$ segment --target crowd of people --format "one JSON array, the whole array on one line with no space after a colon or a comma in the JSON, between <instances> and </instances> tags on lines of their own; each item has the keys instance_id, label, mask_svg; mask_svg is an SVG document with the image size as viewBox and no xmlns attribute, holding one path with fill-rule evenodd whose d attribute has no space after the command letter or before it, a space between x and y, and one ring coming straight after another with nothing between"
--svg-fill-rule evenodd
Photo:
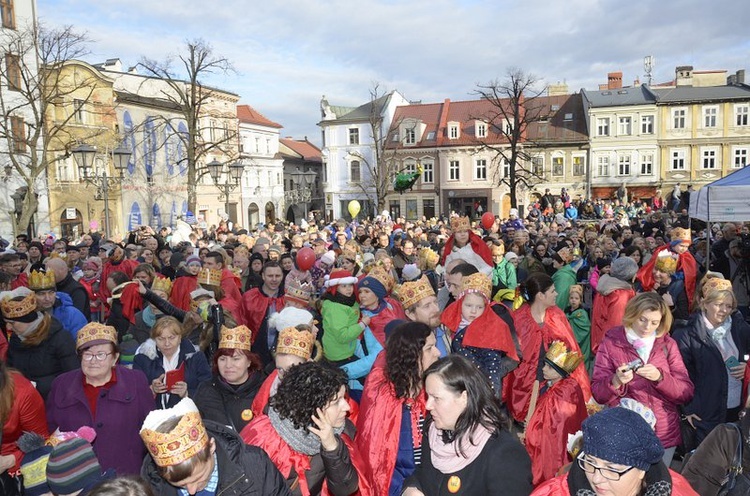
<instances>
[{"instance_id":1,"label":"crowd of people","mask_svg":"<svg viewBox=\"0 0 750 496\"><path fill-rule=\"evenodd\" d=\"M505 220L487 213L479 219L457 216L411 222L383 215L364 221L271 225L250 232L221 225L207 234L195 228L187 239L143 226L119 242L91 233L74 240L20 236L0 254L0 350L1 488L4 495L252 494L417 495L714 495L749 482L742 474L742 444L749 441L748 362L750 354L749 236L745 225L726 224L709 231L673 209L625 198L572 204L563 191L558 199L545 197L522 218L514 208Z\"/></svg>"}]
</instances>

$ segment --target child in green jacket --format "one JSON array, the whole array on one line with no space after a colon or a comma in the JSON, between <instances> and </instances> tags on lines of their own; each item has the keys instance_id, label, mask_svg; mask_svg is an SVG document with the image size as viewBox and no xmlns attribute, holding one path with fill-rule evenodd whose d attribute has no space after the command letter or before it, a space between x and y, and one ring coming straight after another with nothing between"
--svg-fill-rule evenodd
<instances>
[{"instance_id":1,"label":"child in green jacket","mask_svg":"<svg viewBox=\"0 0 750 496\"><path fill-rule=\"evenodd\" d=\"M369 319L365 316L360 322L360 310L354 290L357 279L348 270L336 269L331 274L325 285L326 290L321 299L322 303L321 310L324 331L322 340L324 357L335 364L342 365L352 360L360 336L369 323Z\"/></svg>"}]
</instances>

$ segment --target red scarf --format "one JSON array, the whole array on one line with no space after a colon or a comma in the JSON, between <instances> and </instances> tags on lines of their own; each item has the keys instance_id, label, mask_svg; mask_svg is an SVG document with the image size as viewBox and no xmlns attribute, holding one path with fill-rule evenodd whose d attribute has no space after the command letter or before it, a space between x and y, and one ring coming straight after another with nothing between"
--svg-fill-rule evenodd
<instances>
[{"instance_id":1,"label":"red scarf","mask_svg":"<svg viewBox=\"0 0 750 496\"><path fill-rule=\"evenodd\" d=\"M502 351L515 360L520 361L511 334L509 326L492 309L488 301L483 313L468 325L465 331L462 346L467 346ZM462 318L462 306L465 295L446 308L441 317L441 321L454 334L458 331Z\"/></svg>"},{"instance_id":2,"label":"red scarf","mask_svg":"<svg viewBox=\"0 0 750 496\"><path fill-rule=\"evenodd\" d=\"M490 267L494 267L493 257L491 251L485 242L483 242L481 238L471 231L469 231L469 243L471 246L473 251L485 261ZM446 242L441 259L441 265L445 265L446 257L451 254L454 244L454 235L451 235Z\"/></svg>"},{"instance_id":3,"label":"red scarf","mask_svg":"<svg viewBox=\"0 0 750 496\"><path fill-rule=\"evenodd\" d=\"M690 310L693 311L694 296L697 279L697 263L692 254L688 251L678 255L677 271L682 271L684 275L684 282ZM669 246L665 246L653 253L651 258L644 266L640 268L637 274L637 278L641 285L644 291L650 291L654 288L653 269L660 253L666 250L672 251Z\"/></svg>"}]
</instances>

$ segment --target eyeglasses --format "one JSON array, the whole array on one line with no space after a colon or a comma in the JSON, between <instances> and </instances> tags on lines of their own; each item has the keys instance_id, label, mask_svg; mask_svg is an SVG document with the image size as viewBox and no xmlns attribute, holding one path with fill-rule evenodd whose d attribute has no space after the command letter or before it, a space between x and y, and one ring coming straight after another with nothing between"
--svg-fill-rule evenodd
<instances>
[{"instance_id":1,"label":"eyeglasses","mask_svg":"<svg viewBox=\"0 0 750 496\"><path fill-rule=\"evenodd\" d=\"M114 354L110 352L99 352L97 353L84 353L81 355L82 359L87 362L91 362L92 360L101 361L105 360L109 355Z\"/></svg>"},{"instance_id":2,"label":"eyeglasses","mask_svg":"<svg viewBox=\"0 0 750 496\"><path fill-rule=\"evenodd\" d=\"M619 481L622 476L633 469L635 467L631 467L621 470L617 470L610 468L596 466L584 458L586 452L581 452L577 458L578 466L585 472L589 474L593 474L598 470L602 477L611 481Z\"/></svg>"}]
</instances>

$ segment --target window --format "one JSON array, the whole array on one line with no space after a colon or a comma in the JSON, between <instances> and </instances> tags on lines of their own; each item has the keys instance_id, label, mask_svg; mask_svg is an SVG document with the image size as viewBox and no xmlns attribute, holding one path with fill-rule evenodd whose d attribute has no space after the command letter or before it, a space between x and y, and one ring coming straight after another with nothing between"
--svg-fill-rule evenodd
<instances>
[{"instance_id":1,"label":"window","mask_svg":"<svg viewBox=\"0 0 750 496\"><path fill-rule=\"evenodd\" d=\"M573 176L581 176L585 175L585 157L580 156L576 156L572 158L573 162Z\"/></svg>"},{"instance_id":2,"label":"window","mask_svg":"<svg viewBox=\"0 0 750 496\"><path fill-rule=\"evenodd\" d=\"M619 127L618 134L622 136L632 135L632 117L619 117Z\"/></svg>"},{"instance_id":3,"label":"window","mask_svg":"<svg viewBox=\"0 0 750 496\"><path fill-rule=\"evenodd\" d=\"M703 108L703 128L715 128L717 125L717 120L718 108L714 106L707 106Z\"/></svg>"},{"instance_id":4,"label":"window","mask_svg":"<svg viewBox=\"0 0 750 496\"><path fill-rule=\"evenodd\" d=\"M404 167L407 173L411 174L415 173L417 168L416 165L415 161L412 159L408 159L410 160L405 161L404 166L406 167Z\"/></svg>"},{"instance_id":5,"label":"window","mask_svg":"<svg viewBox=\"0 0 750 496\"><path fill-rule=\"evenodd\" d=\"M649 153L645 153L641 154L640 169L640 175L653 175L653 154Z\"/></svg>"},{"instance_id":6,"label":"window","mask_svg":"<svg viewBox=\"0 0 750 496\"><path fill-rule=\"evenodd\" d=\"M359 138L359 129L357 128L350 128L349 131L349 145L357 145L360 143Z\"/></svg>"},{"instance_id":7,"label":"window","mask_svg":"<svg viewBox=\"0 0 750 496\"><path fill-rule=\"evenodd\" d=\"M618 158L618 175L622 176L626 176L630 175L631 167L631 155L620 155Z\"/></svg>"},{"instance_id":8,"label":"window","mask_svg":"<svg viewBox=\"0 0 750 496\"><path fill-rule=\"evenodd\" d=\"M714 148L703 148L701 151L702 161L701 161L703 169L716 169L716 164L717 150Z\"/></svg>"},{"instance_id":9,"label":"window","mask_svg":"<svg viewBox=\"0 0 750 496\"><path fill-rule=\"evenodd\" d=\"M510 176L510 165L507 160L503 159L501 163L502 177L506 178Z\"/></svg>"},{"instance_id":10,"label":"window","mask_svg":"<svg viewBox=\"0 0 750 496\"><path fill-rule=\"evenodd\" d=\"M564 176L564 157L552 157L552 176Z\"/></svg>"},{"instance_id":11,"label":"window","mask_svg":"<svg viewBox=\"0 0 750 496\"><path fill-rule=\"evenodd\" d=\"M487 180L487 163L486 159L477 159L476 162L474 178L476 180Z\"/></svg>"},{"instance_id":12,"label":"window","mask_svg":"<svg viewBox=\"0 0 750 496\"><path fill-rule=\"evenodd\" d=\"M13 0L0 0L0 11L2 19L2 27L10 29L15 29L16 27L14 9Z\"/></svg>"},{"instance_id":13,"label":"window","mask_svg":"<svg viewBox=\"0 0 750 496\"><path fill-rule=\"evenodd\" d=\"M58 182L70 182L75 181L75 167L71 163L71 159L70 158L66 159L62 159L57 162L57 178Z\"/></svg>"},{"instance_id":14,"label":"window","mask_svg":"<svg viewBox=\"0 0 750 496\"><path fill-rule=\"evenodd\" d=\"M323 183L327 183L328 181L328 173L327 162L323 160L322 167L323 176L322 181Z\"/></svg>"},{"instance_id":15,"label":"window","mask_svg":"<svg viewBox=\"0 0 750 496\"><path fill-rule=\"evenodd\" d=\"M260 153L260 139L261 138L257 137L255 139L255 151L256 153Z\"/></svg>"},{"instance_id":16,"label":"window","mask_svg":"<svg viewBox=\"0 0 750 496\"><path fill-rule=\"evenodd\" d=\"M19 56L8 53L5 57L8 89L17 91L21 89L22 83L20 60Z\"/></svg>"},{"instance_id":17,"label":"window","mask_svg":"<svg viewBox=\"0 0 750 496\"><path fill-rule=\"evenodd\" d=\"M672 110L673 129L685 129L686 125L686 109L682 108L678 108Z\"/></svg>"},{"instance_id":18,"label":"window","mask_svg":"<svg viewBox=\"0 0 750 496\"><path fill-rule=\"evenodd\" d=\"M476 127L476 134L478 138L485 138L487 135L487 124L483 122L477 122Z\"/></svg>"},{"instance_id":19,"label":"window","mask_svg":"<svg viewBox=\"0 0 750 496\"><path fill-rule=\"evenodd\" d=\"M400 201L396 200L391 200L389 209L391 216L391 218L396 219L400 217L401 217L401 208ZM348 201L347 204L348 206Z\"/></svg>"},{"instance_id":20,"label":"window","mask_svg":"<svg viewBox=\"0 0 750 496\"><path fill-rule=\"evenodd\" d=\"M459 133L459 128L458 124L454 123L450 123L452 124L449 124L449 139L458 139L460 134Z\"/></svg>"},{"instance_id":21,"label":"window","mask_svg":"<svg viewBox=\"0 0 750 496\"><path fill-rule=\"evenodd\" d=\"M73 102L74 121L77 123L85 123L85 101L78 99L74 99Z\"/></svg>"},{"instance_id":22,"label":"window","mask_svg":"<svg viewBox=\"0 0 750 496\"><path fill-rule=\"evenodd\" d=\"M360 162L357 160L355 160L350 163L350 182L358 182L361 180L360 167Z\"/></svg>"},{"instance_id":23,"label":"window","mask_svg":"<svg viewBox=\"0 0 750 496\"><path fill-rule=\"evenodd\" d=\"M449 163L449 180L453 180L455 181L460 180L460 170L459 161L455 160L451 160Z\"/></svg>"},{"instance_id":24,"label":"window","mask_svg":"<svg viewBox=\"0 0 750 496\"><path fill-rule=\"evenodd\" d=\"M609 169L610 161L609 156L604 155L597 158L597 170L598 176L603 177L609 175Z\"/></svg>"},{"instance_id":25,"label":"window","mask_svg":"<svg viewBox=\"0 0 750 496\"><path fill-rule=\"evenodd\" d=\"M429 219L435 217L435 203L434 199L423 199L423 216Z\"/></svg>"},{"instance_id":26,"label":"window","mask_svg":"<svg viewBox=\"0 0 750 496\"><path fill-rule=\"evenodd\" d=\"M641 117L641 134L654 134L654 119L655 119L653 115L646 115Z\"/></svg>"},{"instance_id":27,"label":"window","mask_svg":"<svg viewBox=\"0 0 750 496\"><path fill-rule=\"evenodd\" d=\"M216 142L217 138L217 134L216 130L217 128L217 124L216 120L211 119L209 122L209 127L210 139L212 142Z\"/></svg>"},{"instance_id":28,"label":"window","mask_svg":"<svg viewBox=\"0 0 750 496\"><path fill-rule=\"evenodd\" d=\"M270 154L271 152L271 142L270 138L267 138L266 141L266 154Z\"/></svg>"},{"instance_id":29,"label":"window","mask_svg":"<svg viewBox=\"0 0 750 496\"><path fill-rule=\"evenodd\" d=\"M531 158L532 166L532 174L538 176L542 176L544 173L544 158L541 156L535 156Z\"/></svg>"},{"instance_id":30,"label":"window","mask_svg":"<svg viewBox=\"0 0 750 496\"><path fill-rule=\"evenodd\" d=\"M671 155L671 166L672 170L685 170L686 165L685 162L685 158L686 154L685 150L672 150Z\"/></svg>"},{"instance_id":31,"label":"window","mask_svg":"<svg viewBox=\"0 0 750 496\"><path fill-rule=\"evenodd\" d=\"M412 145L416 143L415 129L413 128L408 128L405 130L404 143L408 145Z\"/></svg>"},{"instance_id":32,"label":"window","mask_svg":"<svg viewBox=\"0 0 750 496\"><path fill-rule=\"evenodd\" d=\"M22 153L26 152L26 136L25 123L22 117L12 116L10 117L11 133L13 141L13 152Z\"/></svg>"},{"instance_id":33,"label":"window","mask_svg":"<svg viewBox=\"0 0 750 496\"><path fill-rule=\"evenodd\" d=\"M610 130L609 132L610 118L597 118L597 136L609 136Z\"/></svg>"},{"instance_id":34,"label":"window","mask_svg":"<svg viewBox=\"0 0 750 496\"><path fill-rule=\"evenodd\" d=\"M736 126L748 126L749 122L750 110L750 105L745 104L735 105L735 120Z\"/></svg>"},{"instance_id":35,"label":"window","mask_svg":"<svg viewBox=\"0 0 750 496\"><path fill-rule=\"evenodd\" d=\"M405 203L406 203L406 219L411 220L416 220L418 216L417 207L418 203L416 199L407 199Z\"/></svg>"},{"instance_id":36,"label":"window","mask_svg":"<svg viewBox=\"0 0 750 496\"><path fill-rule=\"evenodd\" d=\"M733 155L734 158L733 163L733 168L741 168L747 166L748 152L748 148L735 148Z\"/></svg>"},{"instance_id":37,"label":"window","mask_svg":"<svg viewBox=\"0 0 750 496\"><path fill-rule=\"evenodd\" d=\"M422 182L426 184L430 184L434 182L434 165L432 161L427 161L422 163L423 171L422 178Z\"/></svg>"}]
</instances>

